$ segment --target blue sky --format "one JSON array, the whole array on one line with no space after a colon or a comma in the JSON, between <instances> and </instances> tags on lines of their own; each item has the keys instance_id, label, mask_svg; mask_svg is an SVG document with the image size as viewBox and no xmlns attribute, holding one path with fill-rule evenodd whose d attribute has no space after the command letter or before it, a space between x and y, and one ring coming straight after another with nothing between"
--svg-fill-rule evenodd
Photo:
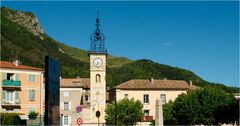
<instances>
[{"instance_id":1,"label":"blue sky","mask_svg":"<svg viewBox=\"0 0 240 126\"><path fill-rule=\"evenodd\" d=\"M75 47L87 50L90 48L90 36L94 29L96 15L96 11L100 11L101 27L103 34L107 37L105 43L109 53L116 56L123 56L134 60L146 58L154 61L160 63L187 69L192 71L204 79L211 82L217 82L232 86L239 86L239 9L239 2L208 2L210 1L194 2L190 1L186 2L165 2L163 1L153 2L81 2L77 1L73 2L48 2L1 2L2 6L6 6L14 9L33 12L38 18L45 32L56 40Z\"/></svg>"}]
</instances>

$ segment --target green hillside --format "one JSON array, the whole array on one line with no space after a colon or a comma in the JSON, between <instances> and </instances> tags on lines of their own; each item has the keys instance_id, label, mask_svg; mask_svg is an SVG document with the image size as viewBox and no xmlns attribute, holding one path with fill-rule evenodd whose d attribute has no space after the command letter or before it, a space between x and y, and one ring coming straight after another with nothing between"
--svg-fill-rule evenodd
<instances>
[{"instance_id":1,"label":"green hillside","mask_svg":"<svg viewBox=\"0 0 240 126\"><path fill-rule=\"evenodd\" d=\"M89 59L87 51L72 47L56 41L50 37L45 33L41 33L37 34L28 30L31 29L36 29L29 25L22 25L16 22L17 17L13 17L14 21L8 18L10 14L12 16L16 13L23 13L29 15L33 18L35 16L29 12L24 12L12 10L2 7L1 10L1 60L8 61L12 61L15 59L19 59L26 65L37 67L44 68L44 57L47 55L51 56L58 60L60 63L61 76L64 78L69 77L89 77ZM130 79L148 79L152 77L157 79L161 79L165 78L169 79L186 80L188 83L191 79L195 85L202 86L209 85L209 84L218 86L229 92L235 92L239 90L239 88L227 87L222 84L216 84L210 83L197 76L193 72L183 69L160 64L149 60L138 60L136 61L130 60L124 57L117 57L108 55L107 62L107 85L112 87L116 85L124 82ZM25 19L30 21L33 19ZM33 26L37 25L39 24L33 24Z\"/></svg>"}]
</instances>

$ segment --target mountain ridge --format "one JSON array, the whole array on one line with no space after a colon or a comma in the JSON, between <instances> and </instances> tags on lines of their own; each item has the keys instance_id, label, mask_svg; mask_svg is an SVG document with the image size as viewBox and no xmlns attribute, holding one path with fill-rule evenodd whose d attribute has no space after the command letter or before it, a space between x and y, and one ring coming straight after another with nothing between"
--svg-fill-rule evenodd
<instances>
[{"instance_id":1,"label":"mountain ridge","mask_svg":"<svg viewBox=\"0 0 240 126\"><path fill-rule=\"evenodd\" d=\"M42 31L37 35L29 29L36 29L34 28L26 28L26 26L18 23L9 18L9 14L18 12L5 7L1 7L1 56L2 60L11 61L15 59L19 59L23 61L25 65L30 65L36 67L44 68L44 57L48 55L53 57L59 61L61 65L61 76L64 77L89 77L89 61L88 52L84 50L69 46L63 43L57 41L52 38ZM106 79L108 86L112 87L116 85L124 82L131 79L147 79L151 78L162 79L164 78L189 81L192 80L195 85L199 86L212 85L220 87L229 92L235 92L240 88L227 87L222 84L217 84L211 83L199 77L191 71L185 69L174 67L167 65L157 63L150 60L143 59L141 60L131 60L125 57L115 57L111 55L108 55L107 60L107 71L108 73ZM22 15L31 13L33 18L35 17L37 19L31 12L27 12L19 11L24 14ZM34 27L34 25L30 25L29 27ZM13 14L14 19L16 18Z\"/></svg>"}]
</instances>

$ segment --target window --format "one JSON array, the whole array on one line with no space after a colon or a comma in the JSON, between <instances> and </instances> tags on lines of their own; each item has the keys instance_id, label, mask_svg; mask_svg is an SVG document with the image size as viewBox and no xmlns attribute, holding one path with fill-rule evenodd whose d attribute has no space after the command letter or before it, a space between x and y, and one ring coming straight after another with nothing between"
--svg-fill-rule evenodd
<instances>
[{"instance_id":1,"label":"window","mask_svg":"<svg viewBox=\"0 0 240 126\"><path fill-rule=\"evenodd\" d=\"M144 116L149 116L149 110L144 110Z\"/></svg>"},{"instance_id":2,"label":"window","mask_svg":"<svg viewBox=\"0 0 240 126\"><path fill-rule=\"evenodd\" d=\"M97 74L96 77L96 82L99 83L101 82L101 78L99 74Z\"/></svg>"},{"instance_id":3,"label":"window","mask_svg":"<svg viewBox=\"0 0 240 126\"><path fill-rule=\"evenodd\" d=\"M85 100L88 101L88 95L85 95Z\"/></svg>"},{"instance_id":4,"label":"window","mask_svg":"<svg viewBox=\"0 0 240 126\"><path fill-rule=\"evenodd\" d=\"M64 116L64 125L68 125L68 116Z\"/></svg>"},{"instance_id":5,"label":"window","mask_svg":"<svg viewBox=\"0 0 240 126\"><path fill-rule=\"evenodd\" d=\"M124 98L128 99L128 94L124 94Z\"/></svg>"},{"instance_id":6,"label":"window","mask_svg":"<svg viewBox=\"0 0 240 126\"><path fill-rule=\"evenodd\" d=\"M64 102L64 110L68 110L69 106L68 102Z\"/></svg>"},{"instance_id":7,"label":"window","mask_svg":"<svg viewBox=\"0 0 240 126\"><path fill-rule=\"evenodd\" d=\"M6 94L6 103L14 103L14 92L12 91L7 91Z\"/></svg>"},{"instance_id":8,"label":"window","mask_svg":"<svg viewBox=\"0 0 240 126\"><path fill-rule=\"evenodd\" d=\"M35 90L33 88L32 90L28 90L28 100L35 100Z\"/></svg>"},{"instance_id":9,"label":"window","mask_svg":"<svg viewBox=\"0 0 240 126\"><path fill-rule=\"evenodd\" d=\"M7 73L7 80L13 80L13 78L14 74L12 73Z\"/></svg>"},{"instance_id":10,"label":"window","mask_svg":"<svg viewBox=\"0 0 240 126\"><path fill-rule=\"evenodd\" d=\"M69 92L68 91L64 91L64 97L69 97Z\"/></svg>"},{"instance_id":11,"label":"window","mask_svg":"<svg viewBox=\"0 0 240 126\"><path fill-rule=\"evenodd\" d=\"M162 103L166 103L166 94L160 94L160 100L161 98Z\"/></svg>"},{"instance_id":12,"label":"window","mask_svg":"<svg viewBox=\"0 0 240 126\"><path fill-rule=\"evenodd\" d=\"M144 103L149 103L149 95L148 94L144 94Z\"/></svg>"},{"instance_id":13,"label":"window","mask_svg":"<svg viewBox=\"0 0 240 126\"><path fill-rule=\"evenodd\" d=\"M35 111L35 107L28 107L28 114L33 111L34 113Z\"/></svg>"},{"instance_id":14,"label":"window","mask_svg":"<svg viewBox=\"0 0 240 126\"><path fill-rule=\"evenodd\" d=\"M28 77L28 82L35 82L35 75L33 74L29 74Z\"/></svg>"}]
</instances>

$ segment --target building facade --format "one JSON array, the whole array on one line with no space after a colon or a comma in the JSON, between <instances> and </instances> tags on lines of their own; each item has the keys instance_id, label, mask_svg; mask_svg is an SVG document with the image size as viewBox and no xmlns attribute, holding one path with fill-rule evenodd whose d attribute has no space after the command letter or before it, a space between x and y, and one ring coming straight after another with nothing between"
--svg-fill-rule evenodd
<instances>
[{"instance_id":1,"label":"building facade","mask_svg":"<svg viewBox=\"0 0 240 126\"><path fill-rule=\"evenodd\" d=\"M43 95L44 91L43 78L43 71L42 69L29 66L22 65L21 66L20 61L16 60L16 61L12 63L12 62L1 61L0 64L1 69L0 80L0 87L1 85L0 92L1 101L0 111L3 112L13 112L20 113L24 115L27 115L32 111L38 112L40 117L44 115L43 111L44 107L44 99Z\"/></svg>"},{"instance_id":2,"label":"building facade","mask_svg":"<svg viewBox=\"0 0 240 126\"><path fill-rule=\"evenodd\" d=\"M90 92L90 78L81 78L77 77L79 78L61 78L60 81L60 110L61 120L61 124L65 126L70 125L80 125L78 124L77 123L78 119L81 118L83 122L83 125L93 125L92 119L95 118L95 114L94 116L90 116L91 109L90 98L91 93ZM106 104L108 101L108 94L106 91ZM77 109L80 108L80 110Z\"/></svg>"},{"instance_id":3,"label":"building facade","mask_svg":"<svg viewBox=\"0 0 240 126\"><path fill-rule=\"evenodd\" d=\"M186 81L178 80L166 80L168 79L160 80L154 80L153 78L149 80L136 79L125 82L117 86L113 89L110 92L110 102L114 100L120 100L126 98L130 99L133 98L142 102L143 104L143 108L144 116L142 119L143 123L145 121L151 121L155 119L155 112L156 100L160 98L163 104L169 102L170 100L174 101L178 96L179 95L183 93L187 93L189 90L193 90L198 88L190 83L189 85Z\"/></svg>"},{"instance_id":4,"label":"building facade","mask_svg":"<svg viewBox=\"0 0 240 126\"><path fill-rule=\"evenodd\" d=\"M85 123L89 123L89 122L83 113L84 110L85 112L85 109L89 109L90 105L90 82L89 78L63 78L65 79L60 79L60 110L61 120L61 124L65 126L68 125L78 125L77 122L77 121L80 117L84 122ZM80 107L81 110L77 110L77 107Z\"/></svg>"}]
</instances>

